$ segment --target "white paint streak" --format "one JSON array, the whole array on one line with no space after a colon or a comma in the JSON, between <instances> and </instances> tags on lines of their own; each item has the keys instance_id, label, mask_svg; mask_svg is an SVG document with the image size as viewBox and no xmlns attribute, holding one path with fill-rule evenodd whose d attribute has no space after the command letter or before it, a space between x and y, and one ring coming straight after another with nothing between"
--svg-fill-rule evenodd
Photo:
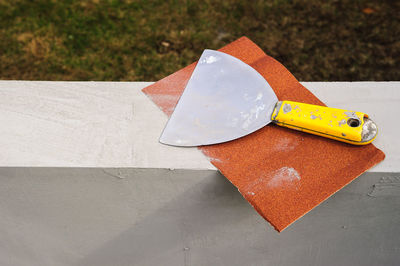
<instances>
[{"instance_id":1,"label":"white paint streak","mask_svg":"<svg viewBox=\"0 0 400 266\"><path fill-rule=\"evenodd\" d=\"M257 195L260 191L264 192L266 188L267 189L273 189L277 188L284 189L297 189L300 184L301 177L299 173L295 169L291 167L283 167L274 171L263 174L258 178L248 183L243 191L247 191L245 193L252 196Z\"/></svg>"},{"instance_id":2,"label":"white paint streak","mask_svg":"<svg viewBox=\"0 0 400 266\"><path fill-rule=\"evenodd\" d=\"M299 174L294 168L290 167L282 167L274 172L273 175L272 179L268 182L268 186L272 187L276 187L289 186L296 184L297 182L301 180L301 178Z\"/></svg>"},{"instance_id":3,"label":"white paint streak","mask_svg":"<svg viewBox=\"0 0 400 266\"><path fill-rule=\"evenodd\" d=\"M214 56L209 56L207 57L206 57L202 63L211 64L216 62L220 59Z\"/></svg>"},{"instance_id":4,"label":"white paint streak","mask_svg":"<svg viewBox=\"0 0 400 266\"><path fill-rule=\"evenodd\" d=\"M297 145L298 147L299 142L297 141L292 141L288 138L284 137L281 137L275 144L275 145L273 149L275 151L289 151L293 150Z\"/></svg>"},{"instance_id":5,"label":"white paint streak","mask_svg":"<svg viewBox=\"0 0 400 266\"><path fill-rule=\"evenodd\" d=\"M265 109L265 104L261 104L263 105L257 105L250 110L250 113L246 113L242 114L241 112L241 117L246 119L242 124L242 128L245 129L247 129L253 122L257 120L258 117L260 112Z\"/></svg>"},{"instance_id":6,"label":"white paint streak","mask_svg":"<svg viewBox=\"0 0 400 266\"><path fill-rule=\"evenodd\" d=\"M205 155L207 159L211 162L214 162L212 161L216 162L220 162L221 164L222 160L221 159L212 157L210 156Z\"/></svg>"}]
</instances>

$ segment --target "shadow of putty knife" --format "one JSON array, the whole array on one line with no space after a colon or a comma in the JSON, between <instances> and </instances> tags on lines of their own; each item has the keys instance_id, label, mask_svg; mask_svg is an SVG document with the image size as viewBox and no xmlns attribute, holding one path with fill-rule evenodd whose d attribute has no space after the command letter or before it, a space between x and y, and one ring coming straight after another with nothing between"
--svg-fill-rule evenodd
<instances>
[{"instance_id":1,"label":"shadow of putty knife","mask_svg":"<svg viewBox=\"0 0 400 266\"><path fill-rule=\"evenodd\" d=\"M376 124L365 113L314 105L289 101L279 101L275 93L268 83L254 68L234 57L222 52L211 50L204 50L181 97L160 138L160 143L176 146L197 146L215 144L230 141L247 135L267 125L272 122L278 125L345 142L358 145L364 145L370 143L376 138L377 132Z\"/></svg>"}]
</instances>

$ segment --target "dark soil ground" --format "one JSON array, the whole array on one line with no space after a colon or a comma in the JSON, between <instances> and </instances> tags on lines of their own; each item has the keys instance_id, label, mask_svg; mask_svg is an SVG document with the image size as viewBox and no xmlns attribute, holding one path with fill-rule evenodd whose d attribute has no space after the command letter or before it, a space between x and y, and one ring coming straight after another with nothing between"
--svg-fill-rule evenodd
<instances>
[{"instance_id":1,"label":"dark soil ground","mask_svg":"<svg viewBox=\"0 0 400 266\"><path fill-rule=\"evenodd\" d=\"M217 49L244 35L250 38L266 52L285 65L299 80L312 81L399 80L400 36L400 1L376 0L334 0L328 1L306 0L284 1L217 0L193 1L140 0L112 1L91 0L83 1L63 0L0 0L0 79L53 80L102 80L125 81L155 81L197 60L204 48Z\"/></svg>"}]
</instances>

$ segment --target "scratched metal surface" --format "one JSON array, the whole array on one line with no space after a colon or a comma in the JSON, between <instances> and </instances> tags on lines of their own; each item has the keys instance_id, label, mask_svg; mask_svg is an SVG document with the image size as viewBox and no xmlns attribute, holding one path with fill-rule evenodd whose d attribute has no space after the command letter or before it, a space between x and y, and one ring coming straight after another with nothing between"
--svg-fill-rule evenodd
<instances>
[{"instance_id":1,"label":"scratched metal surface","mask_svg":"<svg viewBox=\"0 0 400 266\"><path fill-rule=\"evenodd\" d=\"M221 52L212 50L205 50L201 56L191 77L160 138L160 142L171 145L182 146L201 146L229 141L249 134L263 127L271 122L270 118L278 99L268 82L254 69L237 58Z\"/></svg>"},{"instance_id":2,"label":"scratched metal surface","mask_svg":"<svg viewBox=\"0 0 400 266\"><path fill-rule=\"evenodd\" d=\"M400 265L400 173L366 173L279 234L261 218L228 181L216 171L208 170L115 169L85 168L10 168L0 168L0 265L201 265Z\"/></svg>"}]
</instances>

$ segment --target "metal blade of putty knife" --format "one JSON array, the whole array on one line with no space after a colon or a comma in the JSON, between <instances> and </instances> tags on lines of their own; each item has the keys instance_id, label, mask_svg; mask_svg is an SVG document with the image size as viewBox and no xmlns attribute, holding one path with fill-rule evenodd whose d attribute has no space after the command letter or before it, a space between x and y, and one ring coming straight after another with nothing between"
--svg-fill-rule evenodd
<instances>
[{"instance_id":1,"label":"metal blade of putty knife","mask_svg":"<svg viewBox=\"0 0 400 266\"><path fill-rule=\"evenodd\" d=\"M197 146L213 144L229 141L245 136L263 127L271 122L271 115L278 100L274 92L268 83L255 69L236 58L225 53L212 50L204 50L184 91L160 138L160 143L176 146Z\"/></svg>"}]
</instances>

